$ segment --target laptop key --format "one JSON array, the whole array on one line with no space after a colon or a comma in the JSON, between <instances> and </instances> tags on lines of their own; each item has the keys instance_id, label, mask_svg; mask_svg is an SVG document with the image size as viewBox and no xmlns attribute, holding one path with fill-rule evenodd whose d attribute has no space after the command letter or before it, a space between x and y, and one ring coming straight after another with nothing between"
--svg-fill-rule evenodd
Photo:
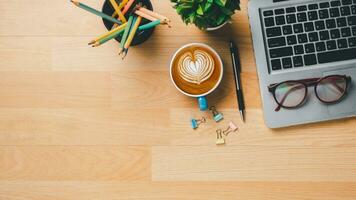
<instances>
[{"instance_id":1,"label":"laptop key","mask_svg":"<svg viewBox=\"0 0 356 200\"><path fill-rule=\"evenodd\" d=\"M317 64L317 58L315 54L306 54L308 55L304 55L304 61L306 66L315 65Z\"/></svg>"},{"instance_id":2,"label":"laptop key","mask_svg":"<svg viewBox=\"0 0 356 200\"><path fill-rule=\"evenodd\" d=\"M309 4L308 7L309 10L314 10L318 9L318 4Z\"/></svg>"},{"instance_id":3,"label":"laptop key","mask_svg":"<svg viewBox=\"0 0 356 200\"><path fill-rule=\"evenodd\" d=\"M298 42L301 43L305 43L309 40L308 39L306 34L299 34L298 37Z\"/></svg>"},{"instance_id":4,"label":"laptop key","mask_svg":"<svg viewBox=\"0 0 356 200\"><path fill-rule=\"evenodd\" d=\"M330 6L329 2L322 2L324 3L320 3L319 6L321 8L329 8Z\"/></svg>"},{"instance_id":5,"label":"laptop key","mask_svg":"<svg viewBox=\"0 0 356 200\"><path fill-rule=\"evenodd\" d=\"M295 55L305 54L304 53L304 49L303 45L298 45L294 46L294 51Z\"/></svg>"},{"instance_id":6,"label":"laptop key","mask_svg":"<svg viewBox=\"0 0 356 200\"><path fill-rule=\"evenodd\" d=\"M356 47L356 37L351 37L353 38L349 38L348 41L349 47Z\"/></svg>"},{"instance_id":7,"label":"laptop key","mask_svg":"<svg viewBox=\"0 0 356 200\"><path fill-rule=\"evenodd\" d=\"M340 39L338 40L337 41L337 45L339 49L345 48L349 47L347 45L347 40L345 39Z\"/></svg>"},{"instance_id":8,"label":"laptop key","mask_svg":"<svg viewBox=\"0 0 356 200\"><path fill-rule=\"evenodd\" d=\"M352 5L354 6L351 6L351 11L354 16L356 13L356 5Z\"/></svg>"},{"instance_id":9,"label":"laptop key","mask_svg":"<svg viewBox=\"0 0 356 200\"><path fill-rule=\"evenodd\" d=\"M329 13L328 9L322 9L324 10L319 10L319 18L321 19L325 19L329 18Z\"/></svg>"},{"instance_id":10,"label":"laptop key","mask_svg":"<svg viewBox=\"0 0 356 200\"><path fill-rule=\"evenodd\" d=\"M321 52L321 51L325 51L326 49L326 47L325 42L319 42L315 44L316 48L316 51Z\"/></svg>"},{"instance_id":11,"label":"laptop key","mask_svg":"<svg viewBox=\"0 0 356 200\"><path fill-rule=\"evenodd\" d=\"M281 60L279 59L273 59L275 60L271 60L271 64L272 70L278 70L282 69Z\"/></svg>"},{"instance_id":12,"label":"laptop key","mask_svg":"<svg viewBox=\"0 0 356 200\"><path fill-rule=\"evenodd\" d=\"M329 32L330 31L323 31L319 32L320 41L321 40L329 40L330 39Z\"/></svg>"},{"instance_id":13,"label":"laptop key","mask_svg":"<svg viewBox=\"0 0 356 200\"><path fill-rule=\"evenodd\" d=\"M339 8L331 8L330 11L330 16L334 18L336 17L340 17L340 13Z\"/></svg>"},{"instance_id":14,"label":"laptop key","mask_svg":"<svg viewBox=\"0 0 356 200\"><path fill-rule=\"evenodd\" d=\"M295 24L294 26L293 24L294 33L302 33L303 31L303 25L301 24Z\"/></svg>"},{"instance_id":15,"label":"laptop key","mask_svg":"<svg viewBox=\"0 0 356 200\"><path fill-rule=\"evenodd\" d=\"M275 15L281 15L285 13L285 12L283 8L278 9L274 10Z\"/></svg>"},{"instance_id":16,"label":"laptop key","mask_svg":"<svg viewBox=\"0 0 356 200\"><path fill-rule=\"evenodd\" d=\"M292 64L292 59L288 57L289 58L284 58L282 59L282 63L283 69L288 69L293 67Z\"/></svg>"},{"instance_id":17,"label":"laptop key","mask_svg":"<svg viewBox=\"0 0 356 200\"><path fill-rule=\"evenodd\" d=\"M283 31L284 36L285 35L289 35L293 33L292 26L291 25L287 25L282 27Z\"/></svg>"},{"instance_id":18,"label":"laptop key","mask_svg":"<svg viewBox=\"0 0 356 200\"><path fill-rule=\"evenodd\" d=\"M273 15L273 11L271 10L266 10L268 11L264 11L263 14L265 16L272 16Z\"/></svg>"},{"instance_id":19,"label":"laptop key","mask_svg":"<svg viewBox=\"0 0 356 200\"><path fill-rule=\"evenodd\" d=\"M326 26L329 30L330 29L336 28L336 23L335 19L330 19L326 20Z\"/></svg>"},{"instance_id":20,"label":"laptop key","mask_svg":"<svg viewBox=\"0 0 356 200\"><path fill-rule=\"evenodd\" d=\"M356 26L352 27L352 30L353 36L356 36Z\"/></svg>"},{"instance_id":21,"label":"laptop key","mask_svg":"<svg viewBox=\"0 0 356 200\"><path fill-rule=\"evenodd\" d=\"M265 26L268 27L275 26L274 18L272 17L268 17L264 19L265 23Z\"/></svg>"},{"instance_id":22,"label":"laptop key","mask_svg":"<svg viewBox=\"0 0 356 200\"><path fill-rule=\"evenodd\" d=\"M305 32L315 31L314 30L314 24L311 22L306 22L308 23L304 23L304 28Z\"/></svg>"},{"instance_id":23,"label":"laptop key","mask_svg":"<svg viewBox=\"0 0 356 200\"><path fill-rule=\"evenodd\" d=\"M352 0L342 0L342 5L351 5L352 4Z\"/></svg>"},{"instance_id":24,"label":"laptop key","mask_svg":"<svg viewBox=\"0 0 356 200\"><path fill-rule=\"evenodd\" d=\"M356 24L356 16L352 16L348 17L347 21L348 19L348 25L351 26L355 26Z\"/></svg>"},{"instance_id":25,"label":"laptop key","mask_svg":"<svg viewBox=\"0 0 356 200\"><path fill-rule=\"evenodd\" d=\"M319 53L317 54L319 63L323 64L324 63L336 62L349 60L354 59L356 59L356 48L347 48L349 49L345 49L334 51L330 51Z\"/></svg>"},{"instance_id":26,"label":"laptop key","mask_svg":"<svg viewBox=\"0 0 356 200\"><path fill-rule=\"evenodd\" d=\"M294 14L290 14L286 16L287 23L290 24L296 23L296 15Z\"/></svg>"},{"instance_id":27,"label":"laptop key","mask_svg":"<svg viewBox=\"0 0 356 200\"><path fill-rule=\"evenodd\" d=\"M308 53L314 53L315 51L315 47L313 43L309 43L311 44L305 44L305 52Z\"/></svg>"},{"instance_id":28,"label":"laptop key","mask_svg":"<svg viewBox=\"0 0 356 200\"><path fill-rule=\"evenodd\" d=\"M325 28L325 24L323 20L319 20L321 21L317 21L316 20L315 25L316 30L324 30Z\"/></svg>"},{"instance_id":29,"label":"laptop key","mask_svg":"<svg viewBox=\"0 0 356 200\"><path fill-rule=\"evenodd\" d=\"M351 29L349 27L345 27L341 29L341 36L344 37L350 37L351 35Z\"/></svg>"},{"instance_id":30,"label":"laptop key","mask_svg":"<svg viewBox=\"0 0 356 200\"><path fill-rule=\"evenodd\" d=\"M331 1L331 5L332 7L336 7L341 6L341 2L339 1Z\"/></svg>"},{"instance_id":31,"label":"laptop key","mask_svg":"<svg viewBox=\"0 0 356 200\"><path fill-rule=\"evenodd\" d=\"M303 60L302 56L295 56L294 58L293 56L293 61L294 67L302 67L303 65Z\"/></svg>"},{"instance_id":32,"label":"laptop key","mask_svg":"<svg viewBox=\"0 0 356 200\"><path fill-rule=\"evenodd\" d=\"M342 18L337 18L337 23L338 27L342 27L347 26L347 22L345 17L340 17Z\"/></svg>"},{"instance_id":33,"label":"laptop key","mask_svg":"<svg viewBox=\"0 0 356 200\"><path fill-rule=\"evenodd\" d=\"M281 36L282 34L281 28L279 27L275 27L273 28L268 28L266 29L267 37L272 37Z\"/></svg>"},{"instance_id":34,"label":"laptop key","mask_svg":"<svg viewBox=\"0 0 356 200\"><path fill-rule=\"evenodd\" d=\"M307 14L303 12L304 13L298 13L297 16L298 22L303 22L307 21Z\"/></svg>"},{"instance_id":35,"label":"laptop key","mask_svg":"<svg viewBox=\"0 0 356 200\"><path fill-rule=\"evenodd\" d=\"M327 50L333 50L337 48L336 43L334 40L330 40L332 41L328 41L326 42Z\"/></svg>"},{"instance_id":36,"label":"laptop key","mask_svg":"<svg viewBox=\"0 0 356 200\"><path fill-rule=\"evenodd\" d=\"M339 29L334 29L330 31L330 35L332 39L337 39L341 37L340 34L340 33Z\"/></svg>"},{"instance_id":37,"label":"laptop key","mask_svg":"<svg viewBox=\"0 0 356 200\"><path fill-rule=\"evenodd\" d=\"M318 15L317 11L312 11L308 12L308 17L309 21L317 20L318 19Z\"/></svg>"},{"instance_id":38,"label":"laptop key","mask_svg":"<svg viewBox=\"0 0 356 200\"><path fill-rule=\"evenodd\" d=\"M267 44L268 42L268 47L271 48L283 46L286 46L286 42L284 37L278 37L274 38L268 39Z\"/></svg>"},{"instance_id":39,"label":"laptop key","mask_svg":"<svg viewBox=\"0 0 356 200\"><path fill-rule=\"evenodd\" d=\"M292 45L297 44L297 39L295 35L291 35L287 37L287 43L288 45Z\"/></svg>"},{"instance_id":40,"label":"laptop key","mask_svg":"<svg viewBox=\"0 0 356 200\"><path fill-rule=\"evenodd\" d=\"M341 15L343 16L347 16L351 14L351 11L349 6L344 6L340 8Z\"/></svg>"},{"instance_id":41,"label":"laptop key","mask_svg":"<svg viewBox=\"0 0 356 200\"><path fill-rule=\"evenodd\" d=\"M318 33L317 32L313 32L308 34L309 40L309 42L314 42L319 41Z\"/></svg>"},{"instance_id":42,"label":"laptop key","mask_svg":"<svg viewBox=\"0 0 356 200\"><path fill-rule=\"evenodd\" d=\"M298 6L297 9L297 11L302 12L302 11L306 11L307 10L307 6L303 5L302 6Z\"/></svg>"},{"instance_id":43,"label":"laptop key","mask_svg":"<svg viewBox=\"0 0 356 200\"><path fill-rule=\"evenodd\" d=\"M283 16L277 16L275 19L277 25L284 25L286 22L285 17Z\"/></svg>"},{"instance_id":44,"label":"laptop key","mask_svg":"<svg viewBox=\"0 0 356 200\"><path fill-rule=\"evenodd\" d=\"M286 9L286 13L295 13L296 12L296 8L294 7L289 7L287 8Z\"/></svg>"},{"instance_id":45,"label":"laptop key","mask_svg":"<svg viewBox=\"0 0 356 200\"><path fill-rule=\"evenodd\" d=\"M293 55L293 51L292 47L284 47L280 48L272 49L271 48L270 53L271 58L277 58L291 56Z\"/></svg>"}]
</instances>

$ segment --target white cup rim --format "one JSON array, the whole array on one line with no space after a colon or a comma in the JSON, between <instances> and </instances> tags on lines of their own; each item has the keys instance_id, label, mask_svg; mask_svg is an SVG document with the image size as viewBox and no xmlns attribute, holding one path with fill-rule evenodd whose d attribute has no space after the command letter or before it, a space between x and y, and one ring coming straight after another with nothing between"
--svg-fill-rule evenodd
<instances>
[{"instance_id":1,"label":"white cup rim","mask_svg":"<svg viewBox=\"0 0 356 200\"><path fill-rule=\"evenodd\" d=\"M210 46L206 44L202 43L190 43L185 45L184 45L177 50L173 55L170 64L170 76L171 80L178 91L179 91L187 96L192 97L196 97L196 98L200 97L204 97L208 95L218 88L222 80L224 72L222 59L221 58L219 54ZM179 53L184 49L191 46L201 46L206 48L212 51L218 59L219 64L220 62L221 72L219 78L219 80L218 80L213 88L207 92L203 94L194 95L186 92L179 88L175 82L174 78L172 73L173 63L178 53Z\"/></svg>"}]
</instances>

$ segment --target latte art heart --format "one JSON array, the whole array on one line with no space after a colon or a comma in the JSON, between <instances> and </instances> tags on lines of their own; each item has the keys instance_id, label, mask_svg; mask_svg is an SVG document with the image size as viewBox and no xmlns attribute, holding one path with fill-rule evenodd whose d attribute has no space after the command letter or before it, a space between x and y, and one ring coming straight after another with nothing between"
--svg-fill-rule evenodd
<instances>
[{"instance_id":1,"label":"latte art heart","mask_svg":"<svg viewBox=\"0 0 356 200\"><path fill-rule=\"evenodd\" d=\"M196 50L193 52L187 52L181 55L178 62L178 70L181 77L182 78L189 83L198 84L198 85L207 80L211 77L214 71L214 60L212 56L208 53L204 51L200 50Z\"/></svg>"}]
</instances>

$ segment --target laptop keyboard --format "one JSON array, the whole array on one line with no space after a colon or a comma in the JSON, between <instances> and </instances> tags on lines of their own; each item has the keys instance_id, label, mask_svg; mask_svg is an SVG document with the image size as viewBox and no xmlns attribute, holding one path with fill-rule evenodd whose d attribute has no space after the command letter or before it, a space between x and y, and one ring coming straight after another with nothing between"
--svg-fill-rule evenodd
<instances>
[{"instance_id":1,"label":"laptop keyboard","mask_svg":"<svg viewBox=\"0 0 356 200\"><path fill-rule=\"evenodd\" d=\"M272 71L313 66L314 65L356 59L356 0L334 0L318 3L305 4L297 6L290 6L279 8L262 10L262 16L268 53L270 67Z\"/></svg>"}]
</instances>

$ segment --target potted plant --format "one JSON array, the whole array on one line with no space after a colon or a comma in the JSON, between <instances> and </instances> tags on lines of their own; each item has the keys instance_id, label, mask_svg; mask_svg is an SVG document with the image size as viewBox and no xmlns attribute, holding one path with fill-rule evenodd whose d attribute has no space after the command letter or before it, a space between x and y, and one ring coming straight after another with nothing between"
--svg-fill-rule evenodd
<instances>
[{"instance_id":1,"label":"potted plant","mask_svg":"<svg viewBox=\"0 0 356 200\"><path fill-rule=\"evenodd\" d=\"M172 3L174 3L174 7L179 15L181 15L183 21L187 24L195 24L199 28L203 30L215 30L224 26L227 22L231 20L231 16L235 13L235 10L240 10L240 0L171 0Z\"/></svg>"}]
</instances>

